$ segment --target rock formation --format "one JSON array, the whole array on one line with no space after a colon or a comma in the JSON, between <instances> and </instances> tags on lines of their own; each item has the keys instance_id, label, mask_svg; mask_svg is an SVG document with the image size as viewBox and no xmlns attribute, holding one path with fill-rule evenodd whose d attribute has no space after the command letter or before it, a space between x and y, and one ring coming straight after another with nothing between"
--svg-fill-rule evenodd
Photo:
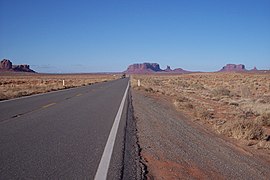
<instances>
[{"instance_id":1,"label":"rock formation","mask_svg":"<svg viewBox=\"0 0 270 180\"><path fill-rule=\"evenodd\" d=\"M257 70L256 65L254 68L249 71L258 71L258 68Z\"/></svg>"},{"instance_id":2,"label":"rock formation","mask_svg":"<svg viewBox=\"0 0 270 180\"><path fill-rule=\"evenodd\" d=\"M182 68L177 68L172 70L169 65L168 67L167 65L167 68L163 71L170 73L174 73L181 74L190 73L190 71L183 70Z\"/></svg>"},{"instance_id":3,"label":"rock formation","mask_svg":"<svg viewBox=\"0 0 270 180\"><path fill-rule=\"evenodd\" d=\"M0 69L5 70L11 70L12 68L12 62L10 60L4 59L0 62Z\"/></svg>"},{"instance_id":4,"label":"rock formation","mask_svg":"<svg viewBox=\"0 0 270 180\"><path fill-rule=\"evenodd\" d=\"M140 64L133 64L128 67L128 69L124 72L128 73L135 74L139 73L137 74L144 73L148 73L161 72L162 70L160 68L159 64L155 63L144 63Z\"/></svg>"},{"instance_id":5,"label":"rock formation","mask_svg":"<svg viewBox=\"0 0 270 180\"><path fill-rule=\"evenodd\" d=\"M233 72L244 71L248 71L245 69L245 65L241 64L235 65L237 64L227 64L227 65L223 67L220 71L221 72Z\"/></svg>"},{"instance_id":6,"label":"rock formation","mask_svg":"<svg viewBox=\"0 0 270 180\"><path fill-rule=\"evenodd\" d=\"M12 68L14 71L29 72L33 72L35 71L31 70L29 65L13 65Z\"/></svg>"},{"instance_id":7,"label":"rock formation","mask_svg":"<svg viewBox=\"0 0 270 180\"><path fill-rule=\"evenodd\" d=\"M126 71L124 71L125 73L130 74L145 74L158 73L177 74L183 74L195 72L195 71L189 71L185 70L181 68L171 69L171 68L168 64L167 66L164 70L160 68L159 64L155 63L142 63L140 64L133 64L129 66L128 67ZM261 70L259 70L255 67L251 70L247 70L243 64L228 64L225 66L220 70L217 72L258 72ZM196 71L196 72L200 72L198 71Z\"/></svg>"},{"instance_id":8,"label":"rock formation","mask_svg":"<svg viewBox=\"0 0 270 180\"><path fill-rule=\"evenodd\" d=\"M163 71L167 72L171 72L174 71L170 68L171 67L167 65L167 68Z\"/></svg>"},{"instance_id":9,"label":"rock formation","mask_svg":"<svg viewBox=\"0 0 270 180\"><path fill-rule=\"evenodd\" d=\"M177 68L172 71L175 73L183 74L187 73L191 73L191 71L188 71L181 68Z\"/></svg>"},{"instance_id":10,"label":"rock formation","mask_svg":"<svg viewBox=\"0 0 270 180\"><path fill-rule=\"evenodd\" d=\"M36 72L32 70L29 65L12 65L12 62L11 61L7 59L3 59L0 63L0 71L9 71L24 72Z\"/></svg>"},{"instance_id":11,"label":"rock formation","mask_svg":"<svg viewBox=\"0 0 270 180\"><path fill-rule=\"evenodd\" d=\"M125 73L132 74L142 74L159 73L177 73L181 74L185 73L189 73L189 71L186 71L180 68L179 68L172 70L169 65L165 70L160 69L160 68L159 64L155 63L142 63L140 64L133 64L129 66L125 72Z\"/></svg>"}]
</instances>

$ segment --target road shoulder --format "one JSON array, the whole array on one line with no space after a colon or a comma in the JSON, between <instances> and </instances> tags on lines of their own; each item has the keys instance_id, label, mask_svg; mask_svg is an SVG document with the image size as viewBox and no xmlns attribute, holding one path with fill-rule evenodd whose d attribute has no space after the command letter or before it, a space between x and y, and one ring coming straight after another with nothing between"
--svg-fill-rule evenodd
<instances>
[{"instance_id":1,"label":"road shoulder","mask_svg":"<svg viewBox=\"0 0 270 180\"><path fill-rule=\"evenodd\" d=\"M133 179L135 180L144 179L145 172L145 168L146 168L143 162L142 161L140 154L140 148L138 143L137 130L136 124L134 116L134 111L132 103L132 98L131 91L129 91L129 94L127 100L127 107L128 105L127 112L127 117L125 135L125 142L123 163L122 178L120 179Z\"/></svg>"},{"instance_id":2,"label":"road shoulder","mask_svg":"<svg viewBox=\"0 0 270 180\"><path fill-rule=\"evenodd\" d=\"M251 178L259 178L264 179L270 175L270 171L268 167L269 163L269 158L265 160L259 157L251 152L236 146L228 140L217 135L212 132L207 130L200 125L188 120L178 112L164 99L156 97L155 98L138 91L132 90L134 111L138 132L139 144L142 149L141 153L144 160L146 162L149 173L146 175L150 179L169 179L186 178L213 179L218 177L227 179Z\"/></svg>"}]
</instances>

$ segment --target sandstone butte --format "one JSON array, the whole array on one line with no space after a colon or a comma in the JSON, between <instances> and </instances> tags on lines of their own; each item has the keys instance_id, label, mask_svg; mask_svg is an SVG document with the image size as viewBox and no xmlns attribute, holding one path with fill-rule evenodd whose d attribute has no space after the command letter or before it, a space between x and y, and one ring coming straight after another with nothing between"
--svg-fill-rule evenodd
<instances>
[{"instance_id":1,"label":"sandstone butte","mask_svg":"<svg viewBox=\"0 0 270 180\"><path fill-rule=\"evenodd\" d=\"M30 70L30 66L25 64L21 65L12 65L12 62L11 61L7 59L3 59L0 63L0 71L4 71L17 72L32 72L32 73L36 72L31 69Z\"/></svg>"},{"instance_id":2,"label":"sandstone butte","mask_svg":"<svg viewBox=\"0 0 270 180\"><path fill-rule=\"evenodd\" d=\"M126 71L124 71L125 73L130 74L143 74L160 73L180 73L178 74L190 73L190 71L187 71L180 68L177 68L172 70L168 65L167 68L163 70L161 69L159 64L157 63L141 63L139 64L135 64L129 65Z\"/></svg>"},{"instance_id":3,"label":"sandstone butte","mask_svg":"<svg viewBox=\"0 0 270 180\"><path fill-rule=\"evenodd\" d=\"M139 64L135 64L129 65L126 71L124 71L124 73L131 74L144 74L161 73L184 74L188 73L192 73L192 71L188 71L181 68L171 69L170 66L167 66L165 70L161 69L159 64L157 63L137 63ZM220 70L217 72L240 72L253 71L251 72L260 71L255 67L251 70L247 70L243 64L227 64ZM198 72L197 70L196 72Z\"/></svg>"}]
</instances>

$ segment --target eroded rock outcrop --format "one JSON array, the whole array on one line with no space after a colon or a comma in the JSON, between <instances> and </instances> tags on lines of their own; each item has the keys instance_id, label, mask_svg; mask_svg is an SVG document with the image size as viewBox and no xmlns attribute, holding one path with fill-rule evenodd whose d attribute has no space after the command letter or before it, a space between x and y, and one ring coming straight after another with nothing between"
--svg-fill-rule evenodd
<instances>
[{"instance_id":1,"label":"eroded rock outcrop","mask_svg":"<svg viewBox=\"0 0 270 180\"><path fill-rule=\"evenodd\" d=\"M174 71L170 68L171 67L167 65L166 69L163 71L167 72L171 72Z\"/></svg>"},{"instance_id":2,"label":"eroded rock outcrop","mask_svg":"<svg viewBox=\"0 0 270 180\"><path fill-rule=\"evenodd\" d=\"M30 70L30 66L25 64L23 65L12 65L12 62L11 61L7 59L3 59L0 63L0 71L9 71L24 72L36 72L31 69Z\"/></svg>"},{"instance_id":3,"label":"eroded rock outcrop","mask_svg":"<svg viewBox=\"0 0 270 180\"><path fill-rule=\"evenodd\" d=\"M0 62L0 69L5 70L11 70L12 68L12 62L10 60L4 59Z\"/></svg>"},{"instance_id":4,"label":"eroded rock outcrop","mask_svg":"<svg viewBox=\"0 0 270 180\"><path fill-rule=\"evenodd\" d=\"M227 64L227 65L223 67L220 71L221 72L231 72L244 71L248 71L245 69L245 65L241 64L235 65L237 64Z\"/></svg>"},{"instance_id":5,"label":"eroded rock outcrop","mask_svg":"<svg viewBox=\"0 0 270 180\"><path fill-rule=\"evenodd\" d=\"M32 69L31 70L29 65L13 65L12 68L14 71L29 72L34 72Z\"/></svg>"},{"instance_id":6,"label":"eroded rock outcrop","mask_svg":"<svg viewBox=\"0 0 270 180\"><path fill-rule=\"evenodd\" d=\"M249 71L254 71L255 72L259 70L256 68L256 65L254 68Z\"/></svg>"},{"instance_id":7,"label":"eroded rock outcrop","mask_svg":"<svg viewBox=\"0 0 270 180\"><path fill-rule=\"evenodd\" d=\"M143 63L141 64L133 64L129 66L125 72L128 73L146 73L161 72L162 70L160 68L159 64L155 63Z\"/></svg>"},{"instance_id":8,"label":"eroded rock outcrop","mask_svg":"<svg viewBox=\"0 0 270 180\"><path fill-rule=\"evenodd\" d=\"M187 73L191 73L191 71L188 71L181 68L177 68L172 71L175 73L183 74Z\"/></svg>"},{"instance_id":9,"label":"eroded rock outcrop","mask_svg":"<svg viewBox=\"0 0 270 180\"><path fill-rule=\"evenodd\" d=\"M125 73L132 74L142 74L159 73L177 73L181 74L186 73L191 73L188 71L184 70L180 68L178 68L173 70L169 67L171 66L167 66L167 68L163 70L161 69L158 63L143 63L139 64L133 64L129 66L125 72Z\"/></svg>"}]
</instances>

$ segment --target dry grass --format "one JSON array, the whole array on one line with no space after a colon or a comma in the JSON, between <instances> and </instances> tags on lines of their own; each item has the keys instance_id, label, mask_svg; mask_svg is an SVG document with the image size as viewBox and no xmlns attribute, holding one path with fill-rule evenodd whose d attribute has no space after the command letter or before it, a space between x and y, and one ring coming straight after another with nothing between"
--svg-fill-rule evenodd
<instances>
[{"instance_id":1,"label":"dry grass","mask_svg":"<svg viewBox=\"0 0 270 180\"><path fill-rule=\"evenodd\" d=\"M176 75L136 75L132 76L132 87L152 93L161 94L171 97L173 103L177 109L193 119L198 120L203 123L211 124L214 129L218 132L237 139L255 140L259 142L268 140L266 148L269 146L270 128L270 74L234 73L194 73L196 74ZM137 81L139 78L141 82L141 87L137 87Z\"/></svg>"},{"instance_id":2,"label":"dry grass","mask_svg":"<svg viewBox=\"0 0 270 180\"><path fill-rule=\"evenodd\" d=\"M9 99L24 96L52 91L69 88L88 85L99 82L107 81L119 78L121 75L103 74L60 74L42 74L20 73L2 73L0 76L0 100ZM63 86L63 79L65 82L65 86Z\"/></svg>"},{"instance_id":3,"label":"dry grass","mask_svg":"<svg viewBox=\"0 0 270 180\"><path fill-rule=\"evenodd\" d=\"M262 140L264 137L262 126L255 121L251 120L239 119L241 120L233 121L227 121L220 130L221 133L226 134L227 134L232 137L238 139L257 140Z\"/></svg>"}]
</instances>

